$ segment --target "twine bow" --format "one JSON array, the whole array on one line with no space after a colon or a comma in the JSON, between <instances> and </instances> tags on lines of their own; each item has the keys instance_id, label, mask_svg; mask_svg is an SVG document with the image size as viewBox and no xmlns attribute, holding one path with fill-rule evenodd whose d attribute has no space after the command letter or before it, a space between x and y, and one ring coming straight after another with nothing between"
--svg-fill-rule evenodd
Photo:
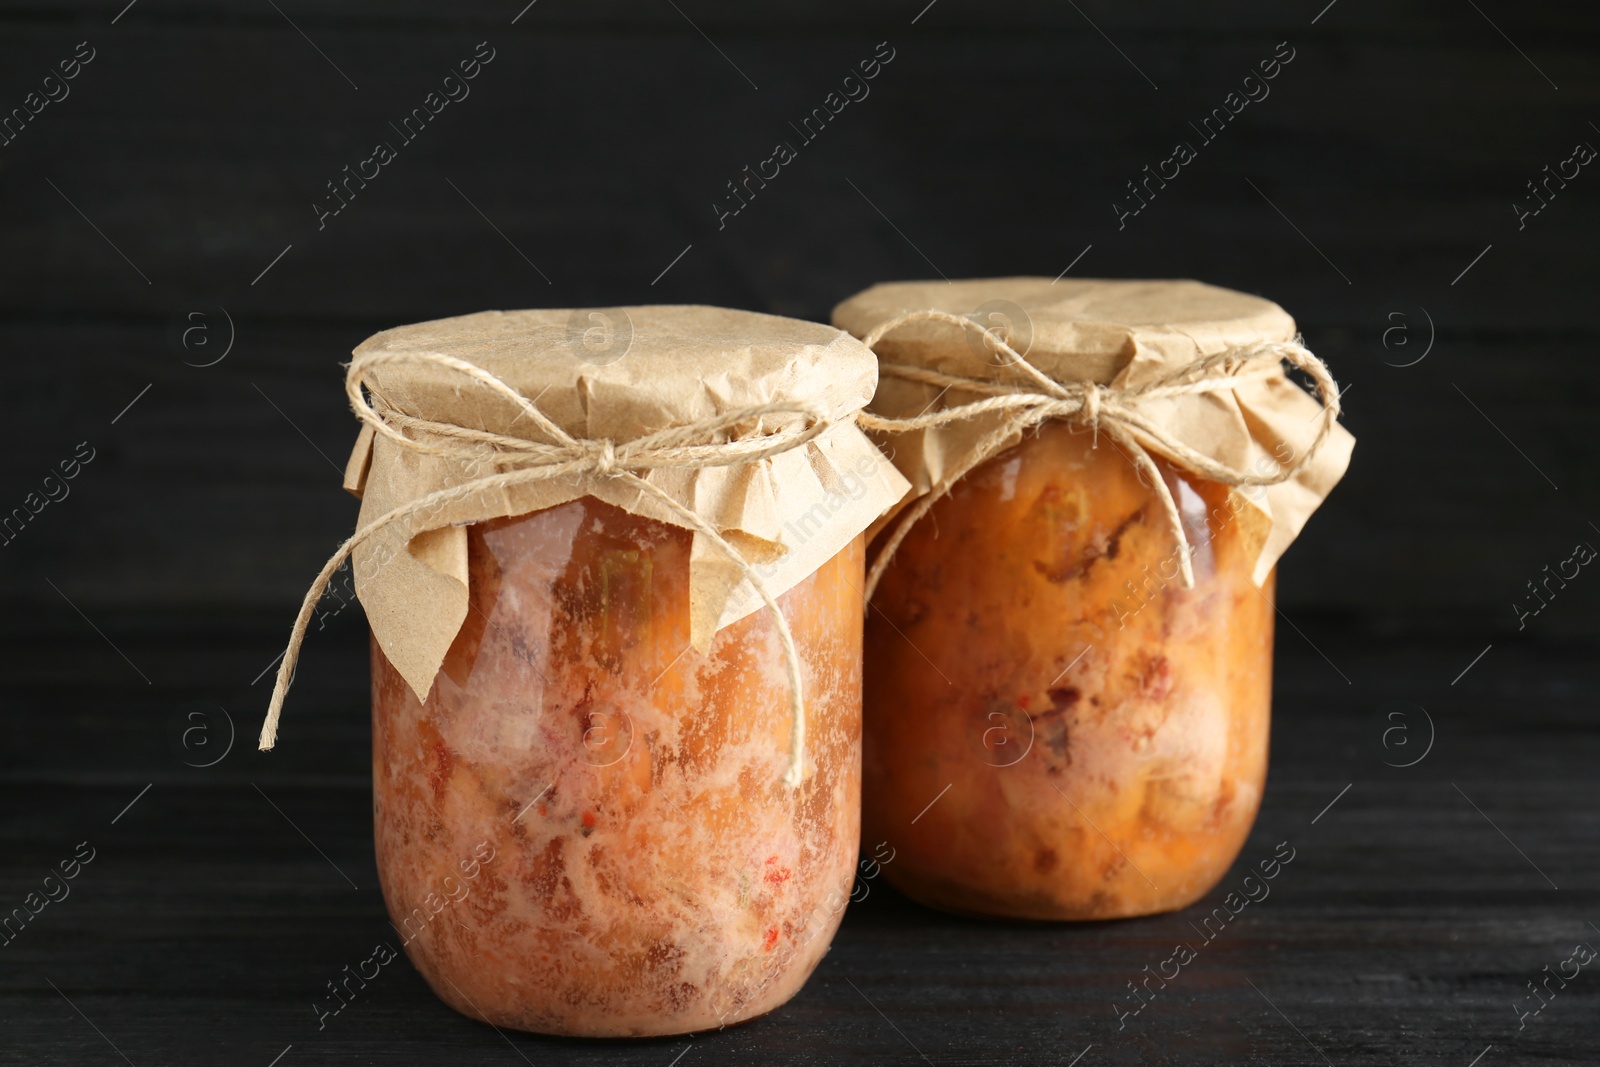
<instances>
[{"instance_id":1,"label":"twine bow","mask_svg":"<svg viewBox=\"0 0 1600 1067\"><path fill-rule=\"evenodd\" d=\"M751 406L622 442L575 438L546 416L534 403L496 375L464 360L433 353L372 352L356 356L347 369L346 390L353 410L363 423L402 448L428 455L467 461L471 472L486 462L501 469L428 494L396 507L356 530L323 566L303 600L279 669L258 748L272 749L282 708L313 611L335 572L358 546L388 527L482 492L575 475L589 475L622 481L661 504L733 562L758 593L774 621L785 658L791 716L789 762L782 781L796 789L803 781L805 718L799 658L787 621L752 564L707 521L636 472L658 469L692 469L750 464L804 445L829 429L832 423L808 405L777 402ZM537 441L410 416L384 401L363 379L376 366L403 363L426 364L462 374L507 400L549 441ZM764 431L760 423L767 416L800 416L801 428ZM727 436L753 421L755 429L739 439ZM412 436L420 430L434 442ZM367 397L377 396L381 411Z\"/></svg>"},{"instance_id":2,"label":"twine bow","mask_svg":"<svg viewBox=\"0 0 1600 1067\"><path fill-rule=\"evenodd\" d=\"M1339 389L1324 363L1299 341L1255 343L1199 359L1143 386L1119 389L1089 381L1059 382L1034 367L1000 335L969 318L942 311L926 310L904 314L878 325L862 339L872 349L888 334L911 322L933 321L981 331L1004 359L1000 365L1017 371L1026 382L1008 383L950 375L909 364L879 362L880 378L890 377L981 394L988 398L905 419L890 419L862 411L856 420L863 428L888 433L900 433L966 420L989 412L1003 415L1000 425L980 440L972 453L939 488L916 501L899 520L868 572L865 593L869 600L893 556L912 527L967 473L1000 451L1008 439L1054 418L1086 423L1097 437L1102 431L1122 448L1158 496L1177 546L1183 587L1193 588L1192 553L1177 504L1150 455L1151 448L1188 471L1230 487L1275 485L1290 479L1309 462L1330 433L1340 412ZM1276 377L1284 360L1312 377L1323 406L1321 427L1311 445L1292 462L1267 475L1234 469L1186 445L1142 414L1141 404L1152 400L1233 390L1243 379Z\"/></svg>"}]
</instances>

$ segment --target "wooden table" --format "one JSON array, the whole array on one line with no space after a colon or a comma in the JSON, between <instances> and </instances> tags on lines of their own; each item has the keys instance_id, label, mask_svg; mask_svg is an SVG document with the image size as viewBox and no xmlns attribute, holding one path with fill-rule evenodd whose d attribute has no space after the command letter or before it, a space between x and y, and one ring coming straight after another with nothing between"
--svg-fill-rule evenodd
<instances>
[{"instance_id":1,"label":"wooden table","mask_svg":"<svg viewBox=\"0 0 1600 1067\"><path fill-rule=\"evenodd\" d=\"M1331 619L1298 619L1279 636L1274 765L1261 817L1238 865L1205 903L1180 914L1093 925L992 923L953 918L911 904L878 879L849 911L831 952L800 996L769 1018L688 1039L593 1043L497 1032L446 1009L405 961L390 966L320 1031L313 1005L329 982L390 934L376 881L370 838L364 634L354 611L312 638L277 752L260 755L251 744L271 676L249 683L275 655L283 620L101 619L105 641L72 615L7 635L3 905L16 906L84 840L95 850L63 900L46 905L3 950L4 1062L51 1065L446 1063L643 1065L776 1064L1397 1064L1595 1063L1600 977L1588 966L1535 1015L1527 984L1559 969L1580 941L1600 946L1595 768L1600 747L1592 648L1498 643L1461 675L1481 644L1380 638ZM1197 932L1202 917L1282 840L1295 850L1263 901L1248 906L1210 941ZM1129 986L1184 941L1198 957L1132 1017Z\"/></svg>"}]
</instances>

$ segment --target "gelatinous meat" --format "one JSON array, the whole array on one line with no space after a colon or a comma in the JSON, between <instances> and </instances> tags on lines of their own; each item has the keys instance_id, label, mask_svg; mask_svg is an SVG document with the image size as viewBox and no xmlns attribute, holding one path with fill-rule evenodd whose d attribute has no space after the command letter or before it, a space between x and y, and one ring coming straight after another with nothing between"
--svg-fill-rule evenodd
<instances>
[{"instance_id":1,"label":"gelatinous meat","mask_svg":"<svg viewBox=\"0 0 1600 1067\"><path fill-rule=\"evenodd\" d=\"M1272 584L1259 591L1249 581L1248 512L1230 508L1226 488L1163 469L1195 544L1195 589L1181 588L1172 534L1153 492L1110 440L1054 422L970 474L911 532L886 573L867 623L864 824L867 840L887 839L898 851L884 876L914 898L947 910L1046 919L1087 919L1140 915L1186 906L1211 889L1237 856L1256 814L1266 773L1273 627Z\"/></svg>"},{"instance_id":2,"label":"gelatinous meat","mask_svg":"<svg viewBox=\"0 0 1600 1067\"><path fill-rule=\"evenodd\" d=\"M389 913L410 957L441 998L465 1014L505 1027L586 1037L664 1035L713 1028L767 1012L797 992L825 952L851 887L859 834L862 545L859 539L780 599L802 660L807 709L807 780L797 792L783 785L789 734L788 688L776 629L763 610L721 631L705 657L688 647L689 532L586 498L531 515L476 524L468 531L471 608L426 704L420 704L377 647L373 649L374 783L377 860Z\"/></svg>"}]
</instances>

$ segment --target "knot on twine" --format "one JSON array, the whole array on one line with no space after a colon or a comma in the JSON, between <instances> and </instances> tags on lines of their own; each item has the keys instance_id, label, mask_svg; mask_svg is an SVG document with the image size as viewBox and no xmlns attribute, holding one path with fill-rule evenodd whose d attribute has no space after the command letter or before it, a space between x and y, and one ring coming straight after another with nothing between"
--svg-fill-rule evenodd
<instances>
[{"instance_id":1,"label":"knot on twine","mask_svg":"<svg viewBox=\"0 0 1600 1067\"><path fill-rule=\"evenodd\" d=\"M937 322L982 332L1003 360L999 365L1017 372L1021 382L1003 382L952 375L913 365L880 361L880 378L895 378L982 395L983 399L904 419L890 419L862 411L856 420L863 428L891 434L929 428L992 413L1000 415L998 426L979 441L969 457L946 478L943 486L919 499L907 509L869 568L865 590L868 601L906 534L963 476L1001 450L1010 438L1056 418L1088 425L1097 438L1102 431L1123 449L1159 498L1177 547L1183 587L1193 588L1192 552L1178 506L1150 453L1152 449L1186 471L1230 487L1277 485L1294 477L1313 457L1332 431L1340 412L1339 389L1324 363L1304 346L1301 340L1254 343L1196 360L1155 381L1137 387L1115 388L1090 381L1060 382L1043 373L996 332L967 317L932 309L907 313L881 323L862 339L873 350L888 333L913 322ZM1269 475L1232 468L1185 444L1140 411L1143 403L1154 400L1230 391L1246 380L1279 376L1284 361L1311 376L1323 407L1321 427L1305 452Z\"/></svg>"},{"instance_id":2,"label":"knot on twine","mask_svg":"<svg viewBox=\"0 0 1600 1067\"><path fill-rule=\"evenodd\" d=\"M603 477L612 475L616 468L616 459L614 443L608 439L601 439L593 443L592 451L595 474Z\"/></svg>"},{"instance_id":3,"label":"knot on twine","mask_svg":"<svg viewBox=\"0 0 1600 1067\"><path fill-rule=\"evenodd\" d=\"M735 409L711 418L671 427L619 444L611 440L574 438L502 378L468 361L435 353L372 352L357 356L347 367L346 392L356 416L377 434L412 452L460 461L467 479L396 507L357 529L324 565L304 597L279 668L258 748L271 749L303 640L317 604L336 571L360 545L387 528L426 513L436 517L445 507L484 492L563 477L590 476L623 481L660 505L717 548L756 589L773 621L782 647L789 686L790 735L785 784L796 789L803 783L805 715L799 658L788 622L752 563L710 523L639 473L657 469L695 469L750 464L804 445L832 428L833 423L807 404L776 402ZM364 378L374 366L403 363L424 364L461 374L517 406L519 420L526 418L547 441L531 440L409 415L384 399ZM789 428L766 430L762 423L768 415ZM486 462L495 472L477 474Z\"/></svg>"},{"instance_id":4,"label":"knot on twine","mask_svg":"<svg viewBox=\"0 0 1600 1067\"><path fill-rule=\"evenodd\" d=\"M1101 388L1098 384L1090 383L1086 388L1082 410L1082 418L1085 423L1090 426L1094 434L1094 444L1097 448L1100 418L1101 398Z\"/></svg>"}]
</instances>

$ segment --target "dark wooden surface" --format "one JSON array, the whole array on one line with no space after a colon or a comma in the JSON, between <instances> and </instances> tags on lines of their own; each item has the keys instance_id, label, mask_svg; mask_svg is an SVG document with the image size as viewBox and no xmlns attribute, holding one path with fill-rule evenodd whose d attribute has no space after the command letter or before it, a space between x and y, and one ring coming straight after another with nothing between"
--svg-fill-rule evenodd
<instances>
[{"instance_id":1,"label":"dark wooden surface","mask_svg":"<svg viewBox=\"0 0 1600 1067\"><path fill-rule=\"evenodd\" d=\"M280 627L235 630L124 620L106 632L153 685L74 616L9 636L3 755L4 905L13 906L83 839L98 851L65 900L48 906L0 956L1 1062L47 1067L121 1063L147 1064L266 1064L292 1044L281 1065L433 1062L667 1065L691 1043L680 1064L915 1064L1071 1064L1114 1064L1429 1064L1486 1066L1595 1063L1600 975L1587 968L1521 1031L1513 1004L1584 941L1600 947L1600 897L1597 687L1588 648L1547 644L1498 644L1454 685L1450 684L1481 647L1453 641L1401 645L1324 618L1294 620L1335 666L1290 630L1279 644L1273 767L1263 811L1239 864L1205 903L1181 914L1093 925L987 923L949 917L904 901L878 879L848 914L831 951L805 990L783 1010L739 1028L680 1040L590 1043L498 1034L445 1008L405 962L392 965L320 1033L313 1007L326 982L389 936L372 858L362 621L337 619L314 642L298 682L284 745L269 755L252 750L262 689L247 683L274 655ZM1270 888L1208 945L1190 928L1283 840L1296 851ZM1112 1005L1126 1002L1125 983L1170 956L1179 939L1201 947L1199 958L1120 1032ZM209 749L177 742L199 700L227 708L238 738L212 769L185 766L215 758L227 740L227 720L213 713Z\"/></svg>"},{"instance_id":2,"label":"dark wooden surface","mask_svg":"<svg viewBox=\"0 0 1600 1067\"><path fill-rule=\"evenodd\" d=\"M30 0L0 8L0 116L87 39L97 56L0 156L0 518L86 441L95 459L0 552L0 907L13 908L83 839L99 851L71 889L0 952L0 1062L23 1064L271 1064L399 1062L694 1063L1189 1064L1596 1063L1598 975L1586 970L1520 1032L1514 1005L1582 939L1598 945L1596 768L1600 578L1578 577L1520 631L1512 604L1580 539L1598 542L1595 269L1600 175L1588 166L1520 231L1511 204L1580 140L1600 145L1600 17L1591 5L1493 2L975 3L753 5L714 0L637 3L260 0ZM354 435L337 365L364 336L394 324L490 308L701 301L814 318L878 279L1062 272L1080 276L1191 276L1269 296L1288 308L1347 388L1346 420L1359 440L1352 471L1284 560L1273 778L1247 863L1288 838L1298 858L1182 977L1120 1032L1112 1005L1188 931L1185 915L1085 927L986 925L924 912L875 883L803 995L767 1020L690 1041L588 1044L502 1036L450 1013L402 963L319 1034L311 1002L386 932L371 859L362 619L352 608L314 636L291 710L292 741L268 757L252 751L271 663L306 582L355 518L336 472ZM380 177L319 231L312 201L483 40L497 58ZM1119 230L1110 204L1285 39L1297 58L1149 207ZM712 202L885 39L896 58L749 207L719 230ZM238 739L215 768L177 739L197 721L220 746L228 727ZM211 346L178 344L172 324L200 311ZM1417 707L1433 715L1435 748L1408 770L1426 729Z\"/></svg>"}]
</instances>

